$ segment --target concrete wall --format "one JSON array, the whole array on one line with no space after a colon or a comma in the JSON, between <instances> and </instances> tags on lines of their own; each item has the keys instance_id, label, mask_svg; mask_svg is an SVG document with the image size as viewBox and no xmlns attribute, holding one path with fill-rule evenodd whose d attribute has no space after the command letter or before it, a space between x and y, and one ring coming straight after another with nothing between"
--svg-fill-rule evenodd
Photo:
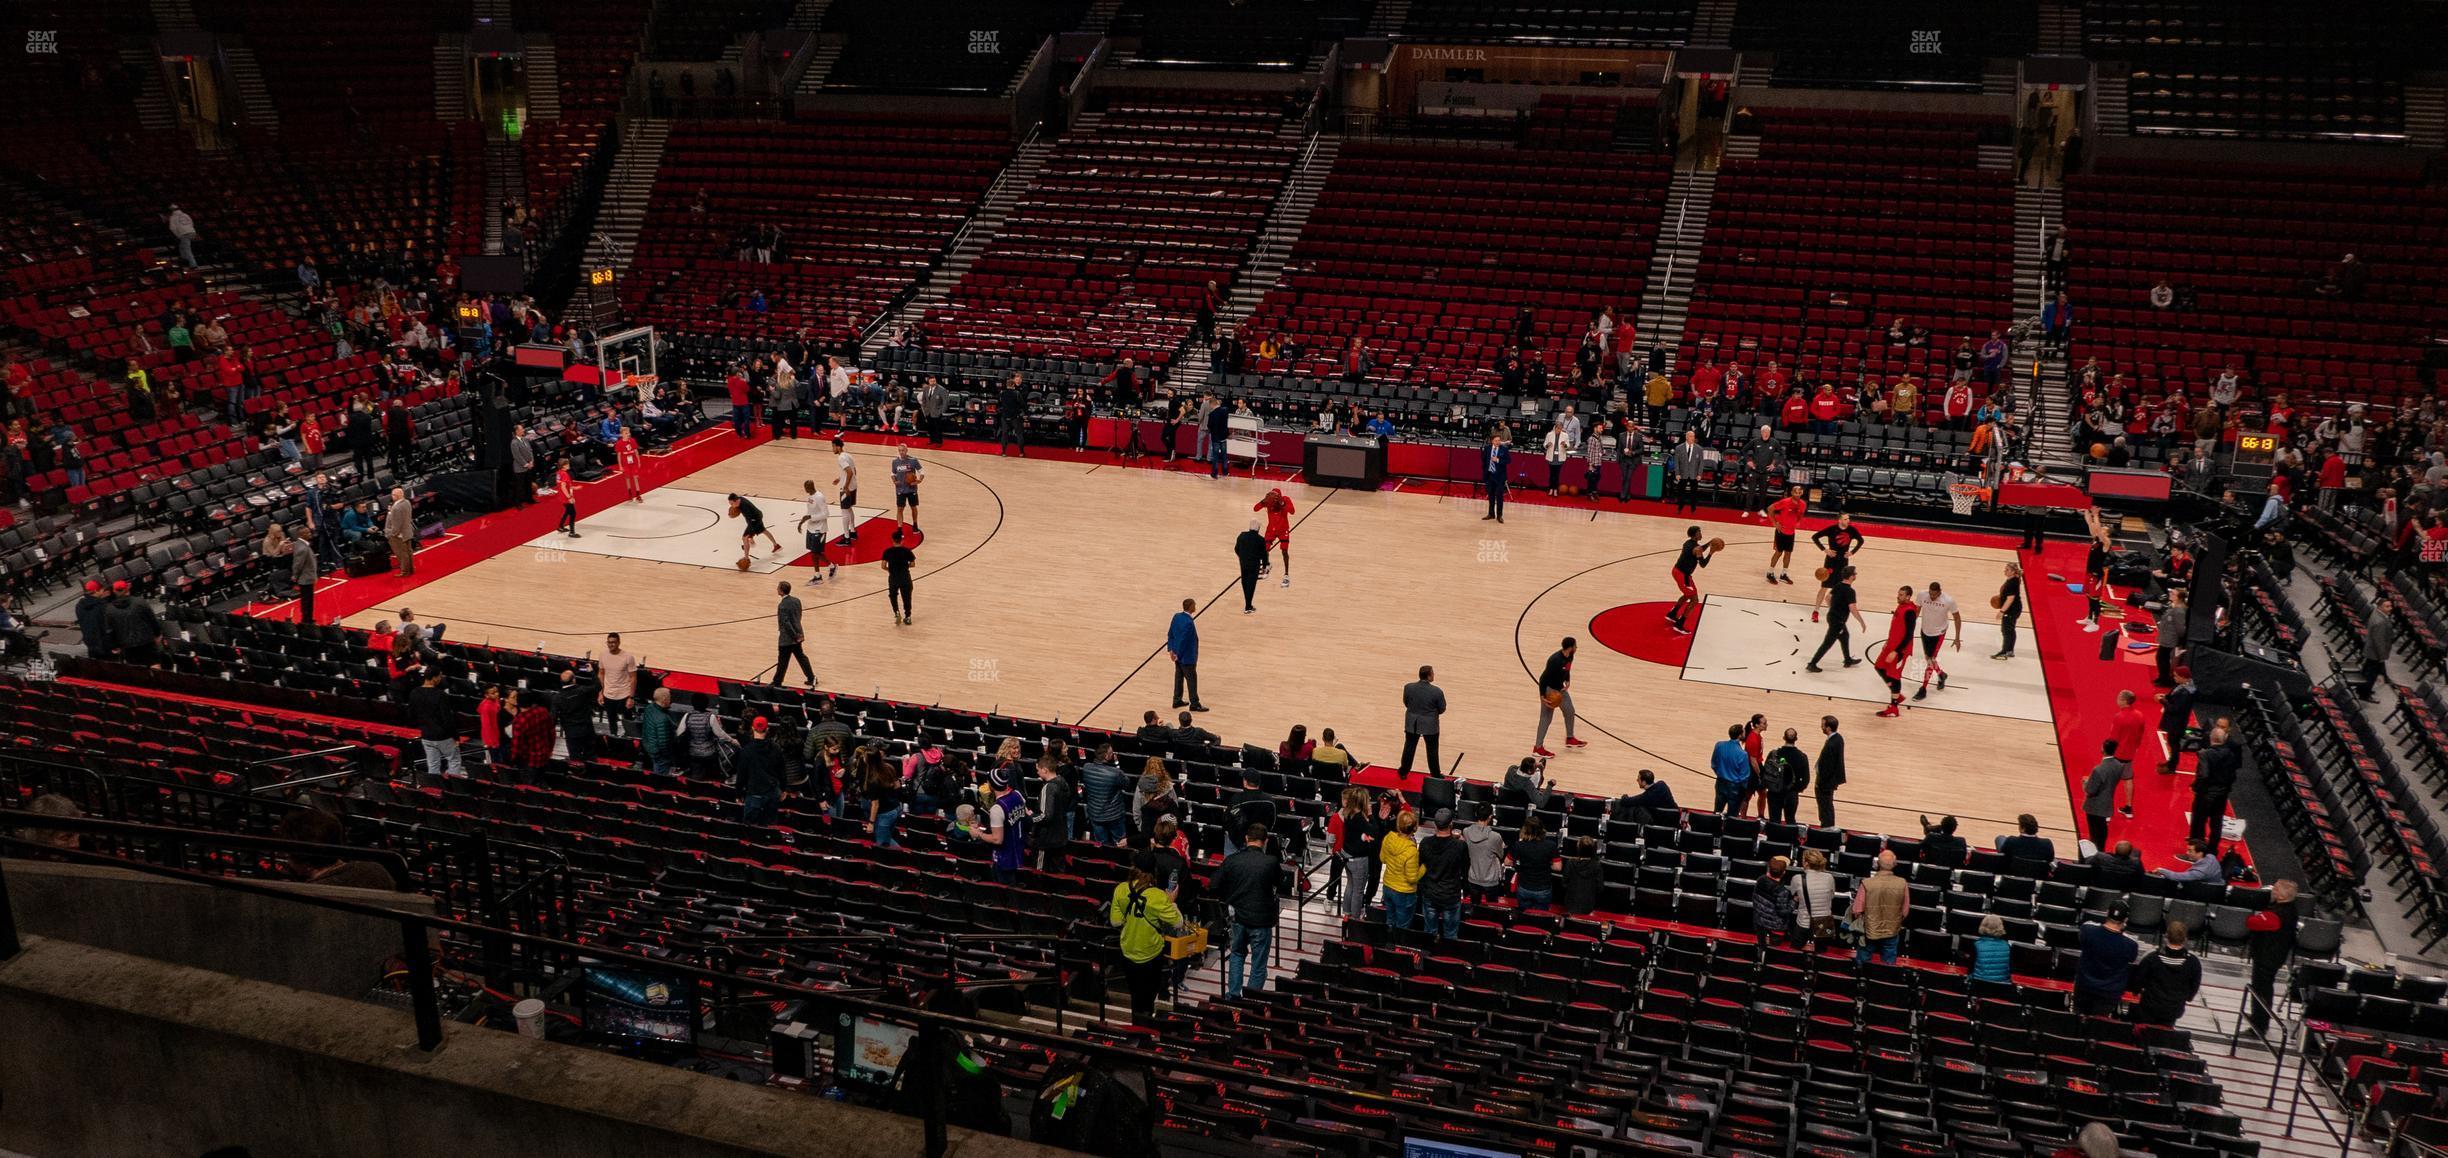
<instances>
[{"instance_id":1,"label":"concrete wall","mask_svg":"<svg viewBox=\"0 0 2448 1158\"><path fill-rule=\"evenodd\" d=\"M402 950L397 924L111 867L12 860L7 867L7 883L20 931L339 997L361 997L381 979L383 964ZM293 891L431 915L434 901L422 895L297 883Z\"/></svg>"},{"instance_id":2,"label":"concrete wall","mask_svg":"<svg viewBox=\"0 0 2448 1158\"><path fill-rule=\"evenodd\" d=\"M188 1158L218 1146L245 1145L259 1158L751 1158L910 1158L923 1152L921 1122L806 1095L765 1089L494 1030L453 1024L438 1051L420 1052L406 1013L44 938L30 938L25 950L0 969L0 1148L55 1158ZM1054 1158L1068 1152L954 1130L950 1154Z\"/></svg>"}]
</instances>

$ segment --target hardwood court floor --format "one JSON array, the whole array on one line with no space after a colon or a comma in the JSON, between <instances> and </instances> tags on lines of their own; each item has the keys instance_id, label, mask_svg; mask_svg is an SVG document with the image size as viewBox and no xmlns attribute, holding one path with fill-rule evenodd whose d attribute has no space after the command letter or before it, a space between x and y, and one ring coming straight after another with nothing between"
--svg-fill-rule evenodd
<instances>
[{"instance_id":1,"label":"hardwood court floor","mask_svg":"<svg viewBox=\"0 0 2448 1158\"><path fill-rule=\"evenodd\" d=\"M774 575L520 547L420 586L406 599L422 620L452 623L452 638L581 654L614 630L650 666L747 679L771 671L775 580L789 578L805 602L810 654L825 688L1127 730L1150 708L1172 718L1165 624L1184 597L1200 604L1202 724L1232 743L1277 744L1293 723L1332 728L1361 760L1393 765L1401 752L1400 687L1431 663L1449 699L1442 755L1469 776L1493 778L1528 751L1537 719L1533 676L1563 635L1582 638L1573 686L1587 748L1558 756L1550 771L1564 787L1603 794L1631 790L1636 768L1654 768L1688 807L1709 805L1708 751L1729 724L1765 712L1773 737L1794 726L1815 754L1819 716L1837 713L1849 740L1850 782L1838 796L1841 824L1911 833L1918 814L1956 813L1967 837L1984 842L2028 811L2070 846L2070 805L2051 724L1954 709L1879 721L1862 699L1683 680L1678 669L1611 651L1591 639L1590 620L1609 607L1673 599L1668 570L1687 520L1515 503L1503 525L1482 521L1476 499L1399 491L1367 493L1285 485L1297 506L1292 587L1262 579L1255 615L1242 615L1231 545L1269 485L1248 479L919 449L926 471L913 626L893 624L877 565L844 568L838 580L811 587L804 567ZM1896 585L1940 581L1961 600L1967 621L1994 620L1986 604L2011 550L1905 539L1869 525L1859 584L1874 648ZM702 492L796 495L803 477L829 486L834 466L826 444L808 440L760 445L675 484ZM1763 524L1710 523L1729 548L1702 577L1705 592L1808 604L1816 561L1806 540L1792 587L1761 580L1769 533ZM856 444L867 508L889 504L888 447ZM1947 667L1977 684L1987 649L1968 647ZM767 507L774 533L795 547L797 510ZM390 610L377 607L346 620L365 627Z\"/></svg>"}]
</instances>

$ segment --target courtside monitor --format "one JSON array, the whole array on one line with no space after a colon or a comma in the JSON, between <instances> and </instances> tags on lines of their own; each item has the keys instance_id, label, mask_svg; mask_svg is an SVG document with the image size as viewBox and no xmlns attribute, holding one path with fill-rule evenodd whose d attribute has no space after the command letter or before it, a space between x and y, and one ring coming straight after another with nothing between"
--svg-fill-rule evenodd
<instances>
[{"instance_id":1,"label":"courtside monitor","mask_svg":"<svg viewBox=\"0 0 2448 1158\"><path fill-rule=\"evenodd\" d=\"M585 1030L603 1039L649 1047L694 1052L696 1045L696 1009L693 986L684 978L646 972L590 966L585 970L579 990Z\"/></svg>"},{"instance_id":2,"label":"courtside monitor","mask_svg":"<svg viewBox=\"0 0 2448 1158\"><path fill-rule=\"evenodd\" d=\"M837 1041L835 1068L836 1080L842 1084L881 1088L889 1084L918 1034L916 1026L907 1023L865 1016L846 1017Z\"/></svg>"}]
</instances>

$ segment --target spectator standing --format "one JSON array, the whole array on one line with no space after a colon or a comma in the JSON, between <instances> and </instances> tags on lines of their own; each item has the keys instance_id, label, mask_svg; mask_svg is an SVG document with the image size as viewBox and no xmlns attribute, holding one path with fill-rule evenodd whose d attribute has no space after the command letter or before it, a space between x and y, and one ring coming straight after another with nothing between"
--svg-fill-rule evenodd
<instances>
[{"instance_id":1,"label":"spectator standing","mask_svg":"<svg viewBox=\"0 0 2448 1158\"><path fill-rule=\"evenodd\" d=\"M657 688L639 714L639 730L641 749L647 757L651 771L660 775L671 775L677 772L674 759L679 717L672 709L672 697L669 688Z\"/></svg>"},{"instance_id":2,"label":"spectator standing","mask_svg":"<svg viewBox=\"0 0 2448 1158\"><path fill-rule=\"evenodd\" d=\"M507 726L510 721L509 702L502 687L495 685L486 688L480 701L477 714L480 745L484 748L489 765L499 768L507 764Z\"/></svg>"},{"instance_id":3,"label":"spectator standing","mask_svg":"<svg viewBox=\"0 0 2448 1158\"><path fill-rule=\"evenodd\" d=\"M742 742L734 758L732 769L742 796L742 823L754 825L771 824L775 818L783 788L780 754L770 738L770 721L764 715L751 718L748 738Z\"/></svg>"},{"instance_id":4,"label":"spectator standing","mask_svg":"<svg viewBox=\"0 0 2448 1158\"><path fill-rule=\"evenodd\" d=\"M506 697L505 709L510 719L510 765L524 773L539 769L551 759L555 744L554 714L540 691L530 701L525 693L513 691Z\"/></svg>"},{"instance_id":5,"label":"spectator standing","mask_svg":"<svg viewBox=\"0 0 2448 1158\"><path fill-rule=\"evenodd\" d=\"M1036 764L1037 782L1032 835L1040 855L1038 863L1040 868L1053 868L1070 842L1077 804L1077 793L1062 773L1060 755L1050 746L1039 754Z\"/></svg>"},{"instance_id":6,"label":"spectator standing","mask_svg":"<svg viewBox=\"0 0 2448 1158\"><path fill-rule=\"evenodd\" d=\"M1213 882L1213 892L1227 906L1232 922L1224 965L1224 999L1235 1000L1244 992L1245 972L1248 990L1264 990L1267 959L1278 918L1278 897L1283 875L1282 860L1267 851L1268 827L1253 823L1242 830L1242 848L1225 858Z\"/></svg>"},{"instance_id":7,"label":"spectator standing","mask_svg":"<svg viewBox=\"0 0 2448 1158\"><path fill-rule=\"evenodd\" d=\"M853 762L860 776L860 796L864 803L870 838L878 848L897 848L896 826L907 805L907 794L901 774L874 747L862 747Z\"/></svg>"},{"instance_id":8,"label":"spectator standing","mask_svg":"<svg viewBox=\"0 0 2448 1158\"><path fill-rule=\"evenodd\" d=\"M1461 831L1460 837L1468 854L1467 893L1473 904L1488 905L1502 895L1506 874L1505 866L1506 844L1503 835L1493 827L1495 808L1482 804L1474 815L1473 822Z\"/></svg>"},{"instance_id":9,"label":"spectator standing","mask_svg":"<svg viewBox=\"0 0 2448 1158\"><path fill-rule=\"evenodd\" d=\"M1469 873L1470 855L1466 845L1457 833L1453 813L1449 808L1436 814L1434 835L1420 842L1418 857L1422 873L1418 891L1423 905L1423 929L1440 939L1449 940L1459 936L1462 895Z\"/></svg>"},{"instance_id":10,"label":"spectator standing","mask_svg":"<svg viewBox=\"0 0 2448 1158\"><path fill-rule=\"evenodd\" d=\"M429 777L463 778L467 776L459 753L457 721L447 694L442 688L443 675L438 665L428 665L420 686L409 697L409 715L417 728L426 759L426 769Z\"/></svg>"},{"instance_id":11,"label":"spectator standing","mask_svg":"<svg viewBox=\"0 0 2448 1158\"><path fill-rule=\"evenodd\" d=\"M2374 700L2376 684L2387 677L2387 662L2393 651L2396 631L2393 602L2385 595L2375 601L2366 622L2359 677L2355 686L2357 696L2367 702Z\"/></svg>"},{"instance_id":12,"label":"spectator standing","mask_svg":"<svg viewBox=\"0 0 2448 1158\"><path fill-rule=\"evenodd\" d=\"M193 269L200 266L195 252L195 242L198 235L193 216L174 203L164 219L168 230L175 242L183 262L188 268Z\"/></svg>"},{"instance_id":13,"label":"spectator standing","mask_svg":"<svg viewBox=\"0 0 2448 1158\"><path fill-rule=\"evenodd\" d=\"M104 589L99 580L88 580L74 606L74 614L82 643L89 657L96 659L109 659L111 651L104 616L109 601L102 595Z\"/></svg>"},{"instance_id":14,"label":"spectator standing","mask_svg":"<svg viewBox=\"0 0 2448 1158\"><path fill-rule=\"evenodd\" d=\"M725 729L719 716L711 709L709 697L699 693L685 711L676 716L676 752L686 758L690 775L707 780L718 779L729 753L736 751L738 742Z\"/></svg>"},{"instance_id":15,"label":"spectator standing","mask_svg":"<svg viewBox=\"0 0 2448 1158\"><path fill-rule=\"evenodd\" d=\"M1796 898L1787 881L1790 863L1787 857L1780 855L1771 858L1765 867L1763 874L1755 883L1753 894L1753 931L1764 944L1790 937L1794 927Z\"/></svg>"},{"instance_id":16,"label":"spectator standing","mask_svg":"<svg viewBox=\"0 0 2448 1158\"><path fill-rule=\"evenodd\" d=\"M2146 1025L2173 1026L2187 1005L2201 990L2203 963L2189 952L2189 932L2183 921L2169 921L2164 931L2161 949L2138 962L2131 972L2131 987L2138 997L2132 1012L2135 1021Z\"/></svg>"},{"instance_id":17,"label":"spectator standing","mask_svg":"<svg viewBox=\"0 0 2448 1158\"><path fill-rule=\"evenodd\" d=\"M1432 775L1443 776L1438 747L1442 716L1447 708L1445 694L1434 684L1434 668L1423 664L1418 670L1417 680L1404 686L1402 693L1405 737L1400 770L1405 775L1411 774L1416 748L1424 741Z\"/></svg>"},{"instance_id":18,"label":"spectator standing","mask_svg":"<svg viewBox=\"0 0 2448 1158\"><path fill-rule=\"evenodd\" d=\"M1179 808L1170 771L1162 757L1150 756L1134 790L1132 808L1138 819L1138 829L1143 836L1152 833L1159 819L1172 814Z\"/></svg>"},{"instance_id":19,"label":"spectator standing","mask_svg":"<svg viewBox=\"0 0 2448 1158\"><path fill-rule=\"evenodd\" d=\"M1898 957L1898 943L1909 909L1909 884L1895 872L1897 859L1893 850L1882 850L1877 857L1875 870L1856 888L1851 911L1860 928L1863 943L1856 949L1856 962L1867 962L1874 954L1882 963L1894 964Z\"/></svg>"},{"instance_id":20,"label":"spectator standing","mask_svg":"<svg viewBox=\"0 0 2448 1158\"><path fill-rule=\"evenodd\" d=\"M570 763L581 763L591 758L596 743L595 711L601 700L600 686L578 667L563 672L561 689L554 698L552 715L563 736Z\"/></svg>"},{"instance_id":21,"label":"spectator standing","mask_svg":"<svg viewBox=\"0 0 2448 1158\"><path fill-rule=\"evenodd\" d=\"M2298 887L2294 881L2282 879L2272 883L2269 906L2247 917L2247 948L2251 961L2247 1015L2251 1031L2265 1036L2274 1001L2274 982L2294 953L2298 931Z\"/></svg>"},{"instance_id":22,"label":"spectator standing","mask_svg":"<svg viewBox=\"0 0 2448 1158\"><path fill-rule=\"evenodd\" d=\"M1166 970L1166 937L1182 923L1182 915L1167 892L1157 885L1158 864L1154 853L1143 851L1134 858L1129 878L1116 885L1108 908L1109 925L1119 930L1119 947L1130 995L1133 1024L1153 1026L1156 999Z\"/></svg>"},{"instance_id":23,"label":"spectator standing","mask_svg":"<svg viewBox=\"0 0 2448 1158\"><path fill-rule=\"evenodd\" d=\"M1825 853L1817 849L1807 849L1802 853L1801 870L1790 875L1789 886L1794 895L1794 941L1818 945L1824 931L1833 924L1836 884L1832 873L1828 871Z\"/></svg>"},{"instance_id":24,"label":"spectator standing","mask_svg":"<svg viewBox=\"0 0 2448 1158\"><path fill-rule=\"evenodd\" d=\"M2140 949L2124 932L2129 910L2121 900L2110 905L2101 922L2083 925L2079 931L2080 953L2074 990L2074 1009L2077 1014L2114 1016L2128 987L2130 971Z\"/></svg>"},{"instance_id":25,"label":"spectator standing","mask_svg":"<svg viewBox=\"0 0 2448 1158\"><path fill-rule=\"evenodd\" d=\"M1523 912L1547 909L1552 903L1555 883L1554 868L1559 850L1558 841L1549 834L1539 817L1534 814L1526 818L1511 849L1511 855L1515 868L1515 895Z\"/></svg>"},{"instance_id":26,"label":"spectator standing","mask_svg":"<svg viewBox=\"0 0 2448 1158\"><path fill-rule=\"evenodd\" d=\"M1371 797L1366 789L1354 786L1344 789L1339 810L1329 822L1339 851L1343 855L1342 916L1355 920L1364 917L1374 889L1381 842L1387 833L1383 818L1371 815Z\"/></svg>"},{"instance_id":27,"label":"spectator standing","mask_svg":"<svg viewBox=\"0 0 2448 1158\"><path fill-rule=\"evenodd\" d=\"M1030 815L1013 766L997 767L989 776L990 801L986 813L986 842L993 845L992 870L998 882L1007 885L1015 883L1024 860L1034 819Z\"/></svg>"},{"instance_id":28,"label":"spectator standing","mask_svg":"<svg viewBox=\"0 0 2448 1158\"><path fill-rule=\"evenodd\" d=\"M1405 810L1394 817L1393 830L1384 837L1379 848L1382 861L1381 881L1386 905L1388 927L1394 929L1412 928L1420 897L1423 868L1417 836L1418 820L1415 813Z\"/></svg>"},{"instance_id":29,"label":"spectator standing","mask_svg":"<svg viewBox=\"0 0 2448 1158\"><path fill-rule=\"evenodd\" d=\"M159 659L158 646L163 630L158 616L150 604L131 595L129 582L123 579L112 582L112 597L104 612L111 658L119 662L142 666L153 666Z\"/></svg>"},{"instance_id":30,"label":"spectator standing","mask_svg":"<svg viewBox=\"0 0 2448 1158\"><path fill-rule=\"evenodd\" d=\"M635 706L636 683L641 661L637 655L623 650L619 633L608 633L606 637L607 655L597 664L602 686L602 701L614 735L623 735Z\"/></svg>"},{"instance_id":31,"label":"spectator standing","mask_svg":"<svg viewBox=\"0 0 2448 1158\"><path fill-rule=\"evenodd\" d=\"M1100 845L1117 846L1127 842L1129 831L1129 777L1121 770L1112 742L1100 742L1093 759L1080 765L1082 791L1091 840Z\"/></svg>"}]
</instances>

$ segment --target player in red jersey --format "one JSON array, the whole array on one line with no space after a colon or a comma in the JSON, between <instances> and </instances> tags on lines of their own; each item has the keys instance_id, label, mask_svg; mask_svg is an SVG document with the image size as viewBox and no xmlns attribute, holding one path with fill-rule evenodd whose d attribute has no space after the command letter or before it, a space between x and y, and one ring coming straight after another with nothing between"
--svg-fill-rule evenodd
<instances>
[{"instance_id":1,"label":"player in red jersey","mask_svg":"<svg viewBox=\"0 0 2448 1158\"><path fill-rule=\"evenodd\" d=\"M1266 513L1264 540L1266 547L1279 548L1283 569L1280 586L1290 587L1290 520L1295 505L1278 489L1271 490L1251 508Z\"/></svg>"},{"instance_id":2,"label":"player in red jersey","mask_svg":"<svg viewBox=\"0 0 2448 1158\"><path fill-rule=\"evenodd\" d=\"M1898 603L1892 614L1887 640L1874 662L1874 668L1886 682L1891 694L1891 703L1877 715L1883 718L1899 717L1904 697L1902 692L1904 667L1911 653L1910 639L1919 611L1912 588L1906 586L1898 588Z\"/></svg>"},{"instance_id":3,"label":"player in red jersey","mask_svg":"<svg viewBox=\"0 0 2448 1158\"><path fill-rule=\"evenodd\" d=\"M1695 583L1695 573L1698 568L1707 566L1715 553L1724 546L1721 538L1703 543L1701 526L1694 525L1687 527L1687 536L1670 573L1680 593L1666 616L1669 627L1679 634L1691 634L1692 629L1687 618L1687 612L1698 608L1702 600Z\"/></svg>"},{"instance_id":4,"label":"player in red jersey","mask_svg":"<svg viewBox=\"0 0 2448 1158\"><path fill-rule=\"evenodd\" d=\"M622 425L614 445L617 463L623 477L627 495L630 501L642 502L641 461L639 447L630 429Z\"/></svg>"},{"instance_id":5,"label":"player in red jersey","mask_svg":"<svg viewBox=\"0 0 2448 1158\"><path fill-rule=\"evenodd\" d=\"M1767 574L1768 582L1790 585L1789 565L1800 523L1808 509L1802 486L1792 485L1786 496L1769 506L1768 514L1772 524L1774 539Z\"/></svg>"}]
</instances>

